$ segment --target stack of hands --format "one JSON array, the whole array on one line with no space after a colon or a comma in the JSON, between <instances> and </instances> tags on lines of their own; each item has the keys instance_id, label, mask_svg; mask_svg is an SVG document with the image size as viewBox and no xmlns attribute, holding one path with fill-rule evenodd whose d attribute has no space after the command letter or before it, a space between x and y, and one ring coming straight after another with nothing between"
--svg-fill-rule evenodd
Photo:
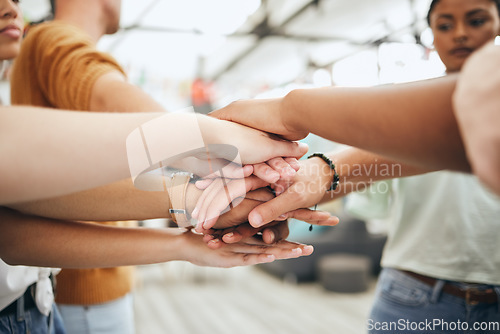
<instances>
[{"instance_id":1,"label":"stack of hands","mask_svg":"<svg viewBox=\"0 0 500 334\"><path fill-rule=\"evenodd\" d=\"M293 248L294 252L285 252L274 258L288 258L309 255L314 251L312 247L284 240L289 236L288 219L293 218L317 225L332 226L338 224L338 218L333 216L328 212L308 209L322 200L333 178L333 173L322 159L316 158L299 161L308 151L308 145L287 139L302 139L306 134L271 133L255 129L255 124L241 125L222 114L236 106L232 105L214 112L210 115L221 119L206 117L211 120L202 119L200 123L206 142L229 142L237 148L242 164L238 164L214 158L207 163L217 168L209 168L211 173L188 185L186 192L186 210L194 225L194 231L204 235L203 239L211 249L217 249L230 244L259 244L277 247ZM197 174L193 164L186 161L187 171ZM202 126L206 120L211 126ZM215 139L211 138L215 133L219 137Z\"/></svg>"}]
</instances>

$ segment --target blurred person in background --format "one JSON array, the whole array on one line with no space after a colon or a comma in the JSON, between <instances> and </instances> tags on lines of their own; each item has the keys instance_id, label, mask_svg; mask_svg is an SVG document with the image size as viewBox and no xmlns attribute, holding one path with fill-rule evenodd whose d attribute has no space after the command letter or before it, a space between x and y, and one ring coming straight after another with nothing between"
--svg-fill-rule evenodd
<instances>
[{"instance_id":1,"label":"blurred person in background","mask_svg":"<svg viewBox=\"0 0 500 334\"><path fill-rule=\"evenodd\" d=\"M399 145L408 146L407 155L416 153L412 149L422 144L415 141L387 142L389 136L375 135L383 127L394 135L401 119L390 115L405 117L407 109L410 113L409 123L419 108L423 116L412 126L427 135L431 142L439 138L442 142L426 148L433 164L423 158L416 168L400 165L401 175L349 175L355 163L367 166L393 166L400 163L357 149L349 149L329 156L335 163L341 180L338 192L324 196L324 189L329 189L335 172L321 158L315 157L316 162L304 162L291 186L275 199L261 205L251 212L249 218L253 227L261 226L274 217L295 207L310 206L325 198L341 195L379 179L423 173L442 168L442 162L456 170L469 171L459 133L453 114L452 95L456 104L467 98L465 76L462 81L461 96L454 92L459 71L473 52L490 52L490 58L494 56L493 40L500 32L500 2L491 0L438 0L431 3L428 15L428 22L434 34L434 44L451 77L418 83L363 89L330 89L304 90L290 95L288 104L278 100L238 102L212 114L212 115L297 139L312 129L319 129L315 133L334 140L339 137L349 144L355 142L368 149L375 147L388 147L394 157L398 156ZM387 244L382 259L382 270L368 327L372 333L390 333L392 330L378 330L390 323L397 323L402 319L416 324L437 319L449 323L466 322L471 328L475 322L500 322L498 304L500 292L500 258L495 246L500 242L499 233L491 233L499 229L500 199L481 184L476 176L447 172L439 172L398 180L393 196L394 204ZM318 114L330 109L330 118L338 127L331 128L333 122L320 124L317 118L311 117L283 126L280 119L294 119L286 113L306 107L311 114ZM373 108L372 115L382 120L377 130L366 128L355 120L367 110ZM259 113L276 109L276 121L269 115L259 119ZM449 152L439 151L453 141L456 149ZM474 105L469 102L466 116L473 117ZM406 94L406 102L394 93L398 89ZM455 333L459 331L439 327L438 332ZM418 127L419 123L427 118L430 126ZM495 110L491 102L491 115L498 115L498 105ZM323 164L323 168L308 168L311 164ZM495 142L481 143L494 149ZM312 179L308 171L319 171ZM486 82L491 82L487 73L483 72ZM300 123L318 123L309 127ZM478 98L484 95L476 95L475 102L481 104ZM257 114L249 117L250 108ZM477 83L481 80L477 72L475 76ZM463 133L468 124L461 124ZM364 212L365 217L370 217L371 212ZM471 66L468 75L475 71ZM298 190L308 189L307 194ZM331 133L326 132L329 123ZM371 171L376 168L364 168Z\"/></svg>"},{"instance_id":2,"label":"blurred person in background","mask_svg":"<svg viewBox=\"0 0 500 334\"><path fill-rule=\"evenodd\" d=\"M388 238L382 260L383 269L378 282L374 304L369 319L369 325L397 322L403 319L415 323L437 320L452 323L467 323L472 330L474 323L500 322L499 302L500 296L500 255L493 245L498 244L500 237L496 232L500 229L500 198L492 193L473 175L442 171L397 180L393 186L393 212L388 212L389 220ZM470 55L487 44L493 44L494 39L500 32L500 0L433 0L428 13L428 22L434 36L434 46L446 68L448 74L459 72ZM441 333L457 333L462 332L451 326L435 328ZM381 327L371 326L369 333L390 333ZM369 212L358 206L355 211L364 213L365 218L371 217ZM414 332L409 328L405 328L404 333ZM495 333L494 329L483 333Z\"/></svg>"}]
</instances>

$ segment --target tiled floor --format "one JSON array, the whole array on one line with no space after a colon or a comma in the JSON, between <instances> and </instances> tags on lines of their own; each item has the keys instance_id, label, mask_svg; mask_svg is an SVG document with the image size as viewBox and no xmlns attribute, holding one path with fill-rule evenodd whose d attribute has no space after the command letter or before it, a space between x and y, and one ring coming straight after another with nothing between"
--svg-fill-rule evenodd
<instances>
[{"instance_id":1,"label":"tiled floor","mask_svg":"<svg viewBox=\"0 0 500 334\"><path fill-rule=\"evenodd\" d=\"M173 262L164 264L139 267L138 272L139 278L135 295L136 322L137 334L243 334L247 333L280 334L324 334L328 333L351 334L365 334L365 324L373 296L375 279L371 283L368 291L356 294L341 294L326 291L319 283L297 283L283 281L255 267L241 267L229 269L223 269L199 267L184 262Z\"/></svg>"}]
</instances>

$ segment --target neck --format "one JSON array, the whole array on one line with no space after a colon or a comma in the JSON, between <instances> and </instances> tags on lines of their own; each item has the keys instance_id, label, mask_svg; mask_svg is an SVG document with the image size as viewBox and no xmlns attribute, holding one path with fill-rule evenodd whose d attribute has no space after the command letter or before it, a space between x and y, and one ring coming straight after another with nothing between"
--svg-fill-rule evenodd
<instances>
[{"instance_id":1,"label":"neck","mask_svg":"<svg viewBox=\"0 0 500 334\"><path fill-rule=\"evenodd\" d=\"M57 4L54 19L65 22L78 27L87 32L95 43L106 33L106 20L102 9L98 1L59 1Z\"/></svg>"}]
</instances>

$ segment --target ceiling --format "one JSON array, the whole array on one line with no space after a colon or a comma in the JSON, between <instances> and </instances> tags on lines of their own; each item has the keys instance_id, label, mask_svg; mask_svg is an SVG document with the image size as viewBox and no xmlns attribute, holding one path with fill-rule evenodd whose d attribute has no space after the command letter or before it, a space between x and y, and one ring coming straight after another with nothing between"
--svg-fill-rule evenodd
<instances>
[{"instance_id":1,"label":"ceiling","mask_svg":"<svg viewBox=\"0 0 500 334\"><path fill-rule=\"evenodd\" d=\"M188 80L198 77L230 87L275 87L293 81L311 68L323 68L362 50L370 49L387 41L416 43L426 26L425 17L430 0L182 0L123 0L121 29L117 34L103 38L98 47L111 53L130 70L143 75L163 76L177 81ZM50 9L50 0L23 0L22 5L28 18L34 20L44 16Z\"/></svg>"}]
</instances>

